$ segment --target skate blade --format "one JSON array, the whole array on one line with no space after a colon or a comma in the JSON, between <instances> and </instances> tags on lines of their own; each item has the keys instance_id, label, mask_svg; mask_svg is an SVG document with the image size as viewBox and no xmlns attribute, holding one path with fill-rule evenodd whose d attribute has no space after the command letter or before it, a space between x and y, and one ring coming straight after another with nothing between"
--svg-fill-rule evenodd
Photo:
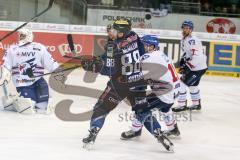
<instances>
[{"instance_id":1,"label":"skate blade","mask_svg":"<svg viewBox=\"0 0 240 160\"><path fill-rule=\"evenodd\" d=\"M167 151L171 153L174 153L174 146L172 142L166 137L165 138L163 141L164 142L160 142Z\"/></svg>"},{"instance_id":2,"label":"skate blade","mask_svg":"<svg viewBox=\"0 0 240 160\"><path fill-rule=\"evenodd\" d=\"M93 144L95 144L91 142L89 143L84 143L83 145L83 149L88 150L88 151L93 150Z\"/></svg>"},{"instance_id":3,"label":"skate blade","mask_svg":"<svg viewBox=\"0 0 240 160\"><path fill-rule=\"evenodd\" d=\"M181 139L181 135L166 135L167 138L172 139L177 139L175 140Z\"/></svg>"},{"instance_id":4,"label":"skate blade","mask_svg":"<svg viewBox=\"0 0 240 160\"><path fill-rule=\"evenodd\" d=\"M201 108L200 110L196 109L189 109L188 112L195 113L201 113L202 112Z\"/></svg>"},{"instance_id":5,"label":"skate blade","mask_svg":"<svg viewBox=\"0 0 240 160\"><path fill-rule=\"evenodd\" d=\"M170 145L168 151L168 152L173 153L174 153L174 149L173 145Z\"/></svg>"},{"instance_id":6,"label":"skate blade","mask_svg":"<svg viewBox=\"0 0 240 160\"><path fill-rule=\"evenodd\" d=\"M142 136L136 136L138 137L128 138L120 137L121 140L126 141L135 141L140 140L140 137Z\"/></svg>"}]
</instances>

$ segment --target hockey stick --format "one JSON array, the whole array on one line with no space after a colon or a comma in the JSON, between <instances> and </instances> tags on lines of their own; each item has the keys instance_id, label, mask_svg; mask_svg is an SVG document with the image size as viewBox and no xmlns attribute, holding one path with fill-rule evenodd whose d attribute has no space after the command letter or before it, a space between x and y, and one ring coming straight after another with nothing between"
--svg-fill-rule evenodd
<instances>
[{"instance_id":1,"label":"hockey stick","mask_svg":"<svg viewBox=\"0 0 240 160\"><path fill-rule=\"evenodd\" d=\"M34 76L30 74L28 74L30 78L35 78L45 76L47 75L54 74L66 71L73 69L75 69L81 67L81 65L77 65L69 68L64 69L54 72L46 73L41 75L35 76ZM69 46L69 47L71 51L71 54L72 52L75 56L76 54L76 53L74 45L73 38L71 34L69 34L67 35L67 39ZM63 57L70 58L72 58L68 61L64 63L66 63L72 60L73 59L81 60L81 57L77 57L73 56L73 57L65 55L63 55Z\"/></svg>"},{"instance_id":2,"label":"hockey stick","mask_svg":"<svg viewBox=\"0 0 240 160\"><path fill-rule=\"evenodd\" d=\"M75 69L81 67L79 64L79 66L77 65L72 67L71 67L57 71L43 74L36 76L28 76L31 78L35 78L42 77L47 75L59 73L70 70Z\"/></svg>"},{"instance_id":3,"label":"hockey stick","mask_svg":"<svg viewBox=\"0 0 240 160\"><path fill-rule=\"evenodd\" d=\"M3 36L0 40L1 41L8 37L20 29L25 26L30 22L34 21L35 20L50 9L51 9L55 0L50 0L47 8L41 12L36 15L27 22L24 23L12 31Z\"/></svg>"},{"instance_id":4,"label":"hockey stick","mask_svg":"<svg viewBox=\"0 0 240 160\"><path fill-rule=\"evenodd\" d=\"M71 34L68 34L67 36L67 40L71 51L76 57L76 53L74 45L73 38Z\"/></svg>"}]
</instances>

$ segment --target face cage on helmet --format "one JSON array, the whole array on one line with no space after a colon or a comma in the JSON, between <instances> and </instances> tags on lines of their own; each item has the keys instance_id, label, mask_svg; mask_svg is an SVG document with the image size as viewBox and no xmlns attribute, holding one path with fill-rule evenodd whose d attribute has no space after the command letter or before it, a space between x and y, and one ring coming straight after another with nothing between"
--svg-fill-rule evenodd
<instances>
[{"instance_id":1,"label":"face cage on helmet","mask_svg":"<svg viewBox=\"0 0 240 160\"><path fill-rule=\"evenodd\" d=\"M19 43L24 44L31 42L33 42L33 37L34 39L33 34L28 34L30 35L24 34L19 34L18 40L19 38ZM24 36L24 38L22 39L20 39L20 36Z\"/></svg>"}]
</instances>

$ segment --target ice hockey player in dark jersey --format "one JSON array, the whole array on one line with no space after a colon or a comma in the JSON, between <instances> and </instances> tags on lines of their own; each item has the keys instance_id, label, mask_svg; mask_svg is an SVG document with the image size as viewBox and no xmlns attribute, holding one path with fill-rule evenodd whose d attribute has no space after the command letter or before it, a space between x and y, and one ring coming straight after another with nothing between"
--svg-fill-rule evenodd
<instances>
[{"instance_id":1,"label":"ice hockey player in dark jersey","mask_svg":"<svg viewBox=\"0 0 240 160\"><path fill-rule=\"evenodd\" d=\"M134 110L139 110L147 106L146 95L145 91L137 89L140 84L144 83L143 76L141 69L140 58L144 53L144 47L140 40L139 36L135 32L131 31L131 23L129 20L122 19L114 21L111 30L112 34L117 38L115 40L109 39L106 46L106 52L99 58L95 58L91 61L82 61L82 65L85 70L89 71L98 72L103 75L106 75L110 77L110 79L107 84L106 88L103 93L99 98L98 102L95 104L90 124L89 135L83 139L84 147L94 143L98 133L104 124L105 118L111 110L112 111L123 99L127 98ZM134 87L135 91L131 91Z\"/></svg>"}]
</instances>

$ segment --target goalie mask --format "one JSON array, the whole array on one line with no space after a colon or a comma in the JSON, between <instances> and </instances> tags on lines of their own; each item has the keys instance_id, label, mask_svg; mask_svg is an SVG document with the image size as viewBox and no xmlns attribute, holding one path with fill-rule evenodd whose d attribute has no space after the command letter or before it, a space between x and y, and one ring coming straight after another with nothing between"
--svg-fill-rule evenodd
<instances>
[{"instance_id":1,"label":"goalie mask","mask_svg":"<svg viewBox=\"0 0 240 160\"><path fill-rule=\"evenodd\" d=\"M22 28L24 29L20 29L18 32L18 36L19 44L23 45L27 43L29 43L33 41L33 34L31 30L30 29Z\"/></svg>"}]
</instances>

